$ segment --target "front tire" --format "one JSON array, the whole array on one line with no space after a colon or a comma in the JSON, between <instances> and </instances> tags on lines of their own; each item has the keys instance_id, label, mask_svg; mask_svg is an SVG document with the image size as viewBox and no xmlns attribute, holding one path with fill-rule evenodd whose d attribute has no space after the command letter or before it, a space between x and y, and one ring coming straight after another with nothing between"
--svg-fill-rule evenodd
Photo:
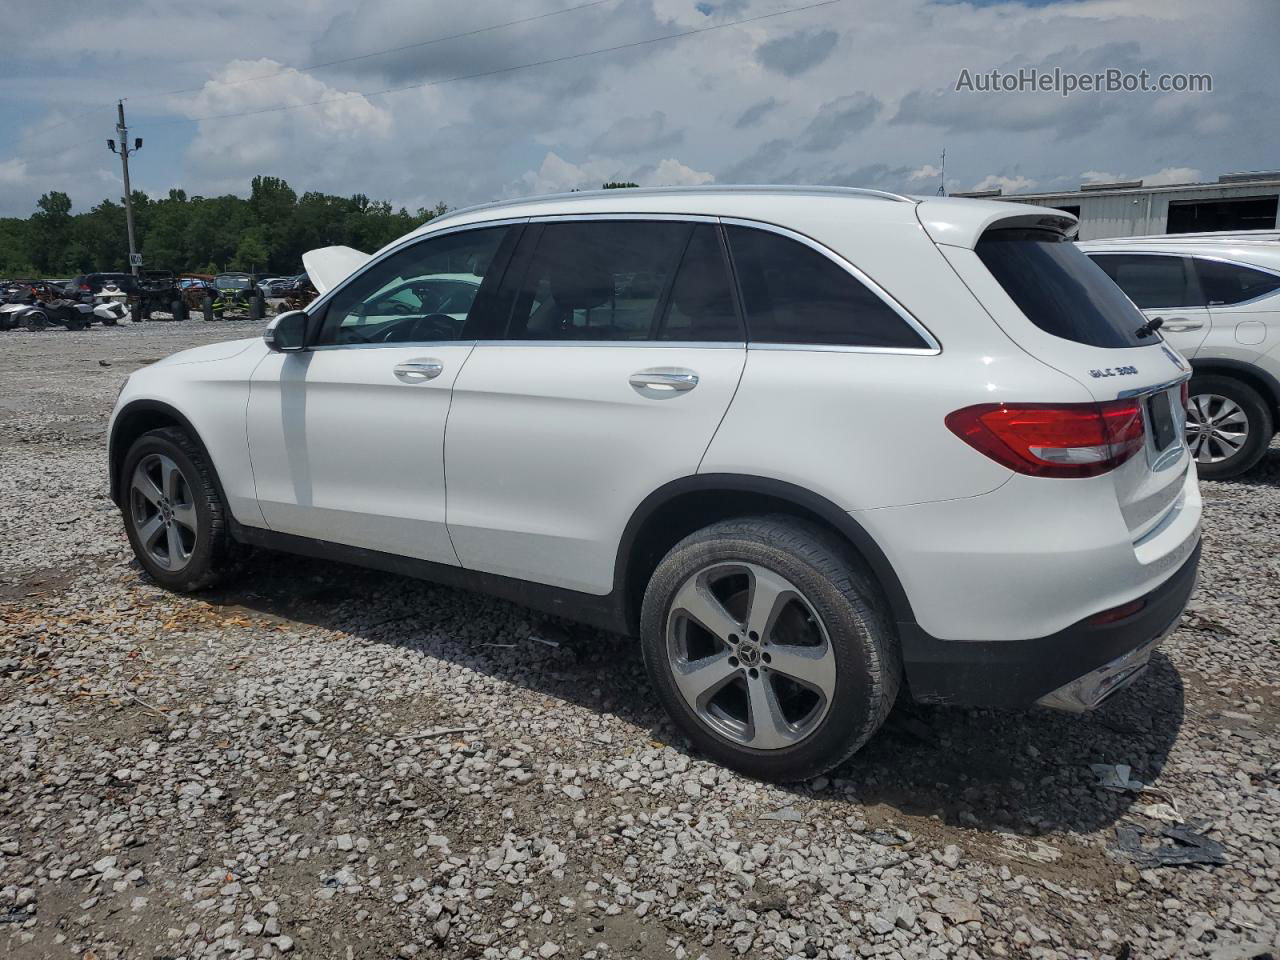
<instances>
[{"instance_id":1,"label":"front tire","mask_svg":"<svg viewBox=\"0 0 1280 960\"><path fill-rule=\"evenodd\" d=\"M183 431L176 428L162 428L145 433L132 445L122 463L121 486L125 500L123 510L126 529L133 552L148 574L165 588L188 593L210 587L232 570L235 546L229 534L228 511L214 479L213 470L201 448Z\"/></svg>"},{"instance_id":2,"label":"front tire","mask_svg":"<svg viewBox=\"0 0 1280 960\"><path fill-rule=\"evenodd\" d=\"M683 539L659 563L646 589L641 616L641 639L646 666L658 696L675 722L702 752L719 763L763 780L787 781L810 778L840 765L869 739L887 716L901 684L900 654L879 589L863 564L840 539L819 527L783 514L720 521Z\"/></svg>"},{"instance_id":3,"label":"front tire","mask_svg":"<svg viewBox=\"0 0 1280 960\"><path fill-rule=\"evenodd\" d=\"M1187 421L1187 442L1201 479L1228 479L1248 471L1264 456L1274 434L1274 424L1270 407L1257 391L1241 381L1227 376L1207 374L1193 377L1189 389L1190 394Z\"/></svg>"}]
</instances>

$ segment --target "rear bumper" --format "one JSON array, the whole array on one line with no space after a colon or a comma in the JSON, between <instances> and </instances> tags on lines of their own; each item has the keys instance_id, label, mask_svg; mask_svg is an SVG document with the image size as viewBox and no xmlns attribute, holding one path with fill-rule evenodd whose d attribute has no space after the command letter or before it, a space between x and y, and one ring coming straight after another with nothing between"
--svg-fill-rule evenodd
<instances>
[{"instance_id":1,"label":"rear bumper","mask_svg":"<svg viewBox=\"0 0 1280 960\"><path fill-rule=\"evenodd\" d=\"M956 641L936 639L914 623L899 623L907 679L913 698L920 702L1021 709L1036 704L1079 712L1093 708L1141 674L1157 644L1175 628L1196 585L1201 548L1198 542L1189 558L1167 579L1143 597L1142 609L1113 623L1093 624L1086 619L1051 635L1035 639L1010 641Z\"/></svg>"}]
</instances>

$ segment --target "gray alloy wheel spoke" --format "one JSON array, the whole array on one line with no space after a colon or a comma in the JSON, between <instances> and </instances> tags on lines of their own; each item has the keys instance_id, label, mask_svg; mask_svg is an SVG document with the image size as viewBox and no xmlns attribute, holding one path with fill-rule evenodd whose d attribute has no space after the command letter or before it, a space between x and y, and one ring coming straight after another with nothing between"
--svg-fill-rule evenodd
<instances>
[{"instance_id":1,"label":"gray alloy wheel spoke","mask_svg":"<svg viewBox=\"0 0 1280 960\"><path fill-rule=\"evenodd\" d=\"M157 541L161 534L166 530L166 526L161 516L157 513L149 520L138 527L139 540L149 552L153 551Z\"/></svg>"},{"instance_id":2,"label":"gray alloy wheel spoke","mask_svg":"<svg viewBox=\"0 0 1280 960\"><path fill-rule=\"evenodd\" d=\"M702 577L692 577L685 583L677 594L672 605L672 613L686 616L693 620L721 641L728 642L728 636L741 632L741 627L713 594Z\"/></svg>"},{"instance_id":3,"label":"gray alloy wheel spoke","mask_svg":"<svg viewBox=\"0 0 1280 960\"><path fill-rule=\"evenodd\" d=\"M190 531L194 537L197 527L197 515L193 505L185 503L180 503L173 506L173 517L176 524Z\"/></svg>"},{"instance_id":4,"label":"gray alloy wheel spoke","mask_svg":"<svg viewBox=\"0 0 1280 960\"><path fill-rule=\"evenodd\" d=\"M776 749L790 745L799 739L786 720L772 684L766 674L747 681L749 718L747 744L755 749Z\"/></svg>"},{"instance_id":5,"label":"gray alloy wheel spoke","mask_svg":"<svg viewBox=\"0 0 1280 960\"><path fill-rule=\"evenodd\" d=\"M753 640L769 641L778 616L787 603L799 595L794 587L782 577L761 567L752 566L749 571L751 575L751 586L747 624L748 633Z\"/></svg>"},{"instance_id":6,"label":"gray alloy wheel spoke","mask_svg":"<svg viewBox=\"0 0 1280 960\"><path fill-rule=\"evenodd\" d=\"M177 503L181 499L180 490L182 475L175 462L167 457L161 456L160 461L162 480L161 489L171 503Z\"/></svg>"},{"instance_id":7,"label":"gray alloy wheel spoke","mask_svg":"<svg viewBox=\"0 0 1280 960\"><path fill-rule=\"evenodd\" d=\"M135 474L132 486L140 493L154 506L158 507L163 497L161 490L156 485L150 476L138 470Z\"/></svg>"},{"instance_id":8,"label":"gray alloy wheel spoke","mask_svg":"<svg viewBox=\"0 0 1280 960\"><path fill-rule=\"evenodd\" d=\"M170 569L178 569L185 564L188 556L183 548L180 530L176 524L171 521L166 526L167 541L168 563Z\"/></svg>"},{"instance_id":9,"label":"gray alloy wheel spoke","mask_svg":"<svg viewBox=\"0 0 1280 960\"><path fill-rule=\"evenodd\" d=\"M730 655L726 650L721 653L691 661L676 661L672 663L674 679L678 688L691 705L703 704L738 673L738 668L730 662Z\"/></svg>"},{"instance_id":10,"label":"gray alloy wheel spoke","mask_svg":"<svg viewBox=\"0 0 1280 960\"><path fill-rule=\"evenodd\" d=\"M786 676L816 690L829 699L834 693L836 678L836 668L834 655L829 643L817 646L779 645L770 643L766 649L768 671Z\"/></svg>"}]
</instances>

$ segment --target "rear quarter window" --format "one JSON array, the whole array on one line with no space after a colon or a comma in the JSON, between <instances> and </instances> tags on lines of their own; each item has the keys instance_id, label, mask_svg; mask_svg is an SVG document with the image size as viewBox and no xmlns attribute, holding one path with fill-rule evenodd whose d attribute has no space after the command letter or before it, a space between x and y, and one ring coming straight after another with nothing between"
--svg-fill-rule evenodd
<instances>
[{"instance_id":1,"label":"rear quarter window","mask_svg":"<svg viewBox=\"0 0 1280 960\"><path fill-rule=\"evenodd\" d=\"M1210 305L1230 305L1242 303L1268 295L1280 289L1280 276L1239 264L1196 257L1194 263L1204 294Z\"/></svg>"},{"instance_id":2,"label":"rear quarter window","mask_svg":"<svg viewBox=\"0 0 1280 960\"><path fill-rule=\"evenodd\" d=\"M1055 232L1031 229L993 229L984 234L974 249L985 266L1030 322L1048 334L1098 348L1124 348L1151 345L1158 337L1138 338L1137 331L1146 320L1120 288L1074 244Z\"/></svg>"}]
</instances>

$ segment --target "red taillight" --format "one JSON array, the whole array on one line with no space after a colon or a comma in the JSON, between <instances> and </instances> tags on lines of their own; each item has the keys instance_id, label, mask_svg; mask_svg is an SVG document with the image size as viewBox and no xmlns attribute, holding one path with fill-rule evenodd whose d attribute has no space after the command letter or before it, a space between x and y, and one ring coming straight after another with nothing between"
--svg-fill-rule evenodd
<instances>
[{"instance_id":1,"label":"red taillight","mask_svg":"<svg viewBox=\"0 0 1280 960\"><path fill-rule=\"evenodd\" d=\"M1184 380L1180 387L1180 398L1182 407L1184 411L1189 410L1189 400L1190 396L1189 389L1189 380Z\"/></svg>"},{"instance_id":2,"label":"red taillight","mask_svg":"<svg viewBox=\"0 0 1280 960\"><path fill-rule=\"evenodd\" d=\"M1113 470L1143 448L1144 428L1140 402L1136 398L1098 403L1048 404L1015 403L1007 404L979 404L950 413L944 420L951 431L986 456L1019 473L1043 477L1091 477Z\"/></svg>"},{"instance_id":3,"label":"red taillight","mask_svg":"<svg viewBox=\"0 0 1280 960\"><path fill-rule=\"evenodd\" d=\"M79 286L79 291L84 292L91 292L91 288L90 285L81 283Z\"/></svg>"}]
</instances>

